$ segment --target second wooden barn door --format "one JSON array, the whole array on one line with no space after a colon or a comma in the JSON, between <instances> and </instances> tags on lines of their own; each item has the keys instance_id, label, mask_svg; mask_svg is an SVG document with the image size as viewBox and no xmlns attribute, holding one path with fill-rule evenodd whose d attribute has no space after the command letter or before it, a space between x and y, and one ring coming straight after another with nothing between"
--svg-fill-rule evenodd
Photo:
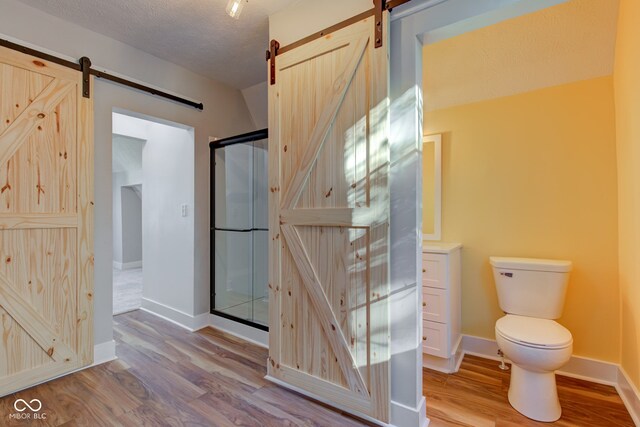
<instances>
[{"instance_id":1,"label":"second wooden barn door","mask_svg":"<svg viewBox=\"0 0 640 427\"><path fill-rule=\"evenodd\" d=\"M82 73L5 48L0 48L0 317L2 333L0 344L0 396L74 370L93 361L92 293L93 289L93 201L92 112L90 100L82 97Z\"/></svg>"},{"instance_id":2,"label":"second wooden barn door","mask_svg":"<svg viewBox=\"0 0 640 427\"><path fill-rule=\"evenodd\" d=\"M378 49L374 47L374 18L370 17L312 42L276 56L276 84L270 87L269 111L270 249L270 333L268 375L273 379L346 410L385 421L389 419L389 371L388 252L389 215L388 178L389 158L388 135L388 42Z\"/></svg>"}]
</instances>

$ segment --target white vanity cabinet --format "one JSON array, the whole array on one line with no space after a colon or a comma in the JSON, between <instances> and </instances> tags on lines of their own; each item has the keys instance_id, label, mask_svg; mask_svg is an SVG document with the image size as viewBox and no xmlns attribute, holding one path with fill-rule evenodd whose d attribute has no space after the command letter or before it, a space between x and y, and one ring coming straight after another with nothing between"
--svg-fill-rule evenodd
<instances>
[{"instance_id":1,"label":"white vanity cabinet","mask_svg":"<svg viewBox=\"0 0 640 427\"><path fill-rule=\"evenodd\" d=\"M457 372L462 355L461 346L461 245L444 243L424 242L422 252L422 303L423 325L422 341L423 345L423 366L432 369L448 373Z\"/></svg>"}]
</instances>

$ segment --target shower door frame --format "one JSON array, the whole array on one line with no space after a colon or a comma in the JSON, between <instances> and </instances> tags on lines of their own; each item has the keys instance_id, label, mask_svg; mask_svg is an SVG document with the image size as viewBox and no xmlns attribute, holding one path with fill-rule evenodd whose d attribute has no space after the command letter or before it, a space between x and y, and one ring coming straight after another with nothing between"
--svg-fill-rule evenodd
<instances>
[{"instance_id":1,"label":"shower door frame","mask_svg":"<svg viewBox=\"0 0 640 427\"><path fill-rule=\"evenodd\" d=\"M227 147L234 145L268 139L268 128L259 130L209 142L210 154L210 234L210 242L211 246L210 253L210 264L211 268L210 279L210 313L230 320L268 332L269 328L268 326L222 312L215 309L215 242L216 223L215 222L216 204L215 171L215 150Z\"/></svg>"}]
</instances>

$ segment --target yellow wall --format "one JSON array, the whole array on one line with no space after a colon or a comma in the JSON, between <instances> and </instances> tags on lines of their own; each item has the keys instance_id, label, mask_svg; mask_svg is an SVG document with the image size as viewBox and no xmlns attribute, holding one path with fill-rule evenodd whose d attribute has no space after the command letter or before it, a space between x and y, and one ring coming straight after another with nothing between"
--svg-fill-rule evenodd
<instances>
[{"instance_id":1,"label":"yellow wall","mask_svg":"<svg viewBox=\"0 0 640 427\"><path fill-rule=\"evenodd\" d=\"M636 0L622 0L620 7L614 77L617 130L619 213L619 266L621 297L621 365L636 386L640 388L640 76L640 33L637 26L640 21L640 2Z\"/></svg>"},{"instance_id":2,"label":"yellow wall","mask_svg":"<svg viewBox=\"0 0 640 427\"><path fill-rule=\"evenodd\" d=\"M463 333L494 339L494 322L503 314L499 308L488 258L492 255L566 259L574 262L562 323L572 331L574 338L574 354L614 362L619 361L619 304L617 242L617 193L614 102L612 77L603 77L502 98L425 113L425 133L443 133L443 241L463 243Z\"/></svg>"},{"instance_id":3,"label":"yellow wall","mask_svg":"<svg viewBox=\"0 0 640 427\"><path fill-rule=\"evenodd\" d=\"M433 234L435 229L435 170L434 166L435 156L435 144L432 142L423 143L422 157L423 163L422 183L423 187L423 200L422 207L423 219L422 230L423 234Z\"/></svg>"}]
</instances>

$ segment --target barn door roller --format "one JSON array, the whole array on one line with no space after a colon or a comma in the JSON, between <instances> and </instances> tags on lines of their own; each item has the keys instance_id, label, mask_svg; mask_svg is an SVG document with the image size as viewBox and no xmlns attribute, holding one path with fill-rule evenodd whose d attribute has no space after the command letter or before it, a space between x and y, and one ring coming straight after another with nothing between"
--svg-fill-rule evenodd
<instances>
[{"instance_id":1,"label":"barn door roller","mask_svg":"<svg viewBox=\"0 0 640 427\"><path fill-rule=\"evenodd\" d=\"M79 61L82 74L82 92L84 98L90 98L90 82L91 62L89 58L84 55Z\"/></svg>"},{"instance_id":2,"label":"barn door roller","mask_svg":"<svg viewBox=\"0 0 640 427\"><path fill-rule=\"evenodd\" d=\"M279 42L273 38L270 43L270 49L266 53L267 60L270 61L270 84L273 85L275 84L276 68L276 57L278 53L280 46Z\"/></svg>"},{"instance_id":3,"label":"barn door roller","mask_svg":"<svg viewBox=\"0 0 640 427\"><path fill-rule=\"evenodd\" d=\"M273 38L270 43L270 49L266 51L266 60L270 62L270 84L274 85L276 81L276 56L296 48L345 27L374 15L375 35L375 48L382 47L384 38L382 22L382 16L384 11L390 11L394 8L412 0L373 0L374 6L373 8L322 30L283 47L281 47L279 42Z\"/></svg>"},{"instance_id":4,"label":"barn door roller","mask_svg":"<svg viewBox=\"0 0 640 427\"><path fill-rule=\"evenodd\" d=\"M383 41L383 35L382 20L383 20L382 16L385 9L386 0L374 0L374 14L375 18L374 22L375 28L375 48L382 47Z\"/></svg>"}]
</instances>

